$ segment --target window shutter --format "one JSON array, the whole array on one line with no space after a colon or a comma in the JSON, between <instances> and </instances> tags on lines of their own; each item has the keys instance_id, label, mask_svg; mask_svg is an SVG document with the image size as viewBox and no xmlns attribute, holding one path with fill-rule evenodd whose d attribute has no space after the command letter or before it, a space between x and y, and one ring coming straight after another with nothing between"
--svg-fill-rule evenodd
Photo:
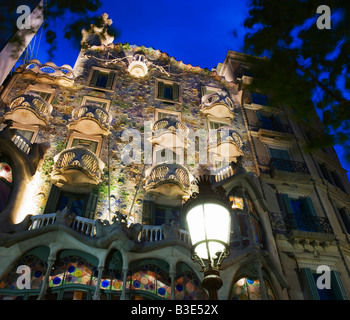
<instances>
[{"instance_id":1,"label":"window shutter","mask_svg":"<svg viewBox=\"0 0 350 320\"><path fill-rule=\"evenodd\" d=\"M307 197L302 200L304 205L304 207L306 210L307 216L317 216L317 215L312 202L310 198L308 197Z\"/></svg>"},{"instance_id":2,"label":"window shutter","mask_svg":"<svg viewBox=\"0 0 350 320\"><path fill-rule=\"evenodd\" d=\"M108 77L106 87L107 89L111 89L112 88L115 74L114 72L110 72L108 75Z\"/></svg>"},{"instance_id":3,"label":"window shutter","mask_svg":"<svg viewBox=\"0 0 350 320\"><path fill-rule=\"evenodd\" d=\"M287 194L281 194L281 197L283 204L285 212L285 213L289 215L289 214L294 215L294 212L293 212L289 197Z\"/></svg>"},{"instance_id":4,"label":"window shutter","mask_svg":"<svg viewBox=\"0 0 350 320\"><path fill-rule=\"evenodd\" d=\"M87 201L83 216L89 219L93 219L96 217L94 217L97 204L98 196L98 188L96 188L92 190L92 191L89 195Z\"/></svg>"},{"instance_id":5,"label":"window shutter","mask_svg":"<svg viewBox=\"0 0 350 320\"><path fill-rule=\"evenodd\" d=\"M331 271L331 285L334 293L337 300L348 300L348 298L342 282L338 271Z\"/></svg>"},{"instance_id":6,"label":"window shutter","mask_svg":"<svg viewBox=\"0 0 350 320\"><path fill-rule=\"evenodd\" d=\"M175 101L179 101L179 85L175 83L173 85L173 100Z\"/></svg>"},{"instance_id":7,"label":"window shutter","mask_svg":"<svg viewBox=\"0 0 350 320\"><path fill-rule=\"evenodd\" d=\"M201 86L201 95L202 97L207 94L207 88L205 86Z\"/></svg>"},{"instance_id":8,"label":"window shutter","mask_svg":"<svg viewBox=\"0 0 350 320\"><path fill-rule=\"evenodd\" d=\"M158 81L158 90L157 97L160 98L164 98L164 82L160 81Z\"/></svg>"},{"instance_id":9,"label":"window shutter","mask_svg":"<svg viewBox=\"0 0 350 320\"><path fill-rule=\"evenodd\" d=\"M143 210L142 219L143 219L142 223L148 225L152 224L151 223L151 219L153 218L154 214L154 202L149 200L144 200L143 203Z\"/></svg>"},{"instance_id":10,"label":"window shutter","mask_svg":"<svg viewBox=\"0 0 350 320\"><path fill-rule=\"evenodd\" d=\"M261 115L259 111L256 111L256 114L259 121L262 121L262 119Z\"/></svg>"},{"instance_id":11,"label":"window shutter","mask_svg":"<svg viewBox=\"0 0 350 320\"><path fill-rule=\"evenodd\" d=\"M44 212L45 213L52 213L56 212L57 205L60 193L60 188L53 184L52 184L50 192L46 205Z\"/></svg>"},{"instance_id":12,"label":"window shutter","mask_svg":"<svg viewBox=\"0 0 350 320\"><path fill-rule=\"evenodd\" d=\"M96 86L97 81L100 71L98 70L94 70L90 81L90 85L95 86Z\"/></svg>"},{"instance_id":13,"label":"window shutter","mask_svg":"<svg viewBox=\"0 0 350 320\"><path fill-rule=\"evenodd\" d=\"M310 296L312 300L320 300L320 296L319 298L317 287L312 272L309 268L302 268L301 271L303 277L307 285Z\"/></svg>"}]
</instances>

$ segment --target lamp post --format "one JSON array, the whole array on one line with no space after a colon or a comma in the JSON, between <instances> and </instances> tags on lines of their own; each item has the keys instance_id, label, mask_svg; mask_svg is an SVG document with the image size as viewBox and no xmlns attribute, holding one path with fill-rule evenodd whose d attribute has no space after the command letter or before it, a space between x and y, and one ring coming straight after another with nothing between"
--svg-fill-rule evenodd
<instances>
[{"instance_id":1,"label":"lamp post","mask_svg":"<svg viewBox=\"0 0 350 320\"><path fill-rule=\"evenodd\" d=\"M218 299L217 291L224 285L220 275L221 265L223 261L230 253L228 244L230 239L230 203L223 191L221 193L213 191L209 176L202 176L198 181L199 192L192 195L186 202L183 207L187 222L192 243L191 254L194 261L200 263L204 277L202 286L209 291L209 299L214 300Z\"/></svg>"}]
</instances>

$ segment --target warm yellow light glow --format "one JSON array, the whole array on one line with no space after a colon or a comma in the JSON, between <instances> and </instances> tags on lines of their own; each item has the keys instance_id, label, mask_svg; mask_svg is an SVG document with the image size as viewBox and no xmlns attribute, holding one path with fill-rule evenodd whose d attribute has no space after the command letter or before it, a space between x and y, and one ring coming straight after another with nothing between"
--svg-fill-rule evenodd
<instances>
[{"instance_id":1,"label":"warm yellow light glow","mask_svg":"<svg viewBox=\"0 0 350 320\"><path fill-rule=\"evenodd\" d=\"M201 204L191 209L187 215L187 221L193 246L197 244L197 243L206 239L211 240L220 240L226 243L229 241L230 223L230 213L226 208L220 205L212 203L208 203L204 204ZM224 245L220 243L208 241L208 245L211 258L215 258L218 252L222 252L224 249ZM203 259L208 259L206 243L201 243L196 248L196 253Z\"/></svg>"},{"instance_id":2,"label":"warm yellow light glow","mask_svg":"<svg viewBox=\"0 0 350 320\"><path fill-rule=\"evenodd\" d=\"M27 215L29 214L33 215L40 214L36 211L38 211L36 199L40 185L41 180L40 177L40 173L38 170L33 177L33 179L28 183L24 192L18 212L18 213L15 218L15 222L16 224L22 222Z\"/></svg>"}]
</instances>

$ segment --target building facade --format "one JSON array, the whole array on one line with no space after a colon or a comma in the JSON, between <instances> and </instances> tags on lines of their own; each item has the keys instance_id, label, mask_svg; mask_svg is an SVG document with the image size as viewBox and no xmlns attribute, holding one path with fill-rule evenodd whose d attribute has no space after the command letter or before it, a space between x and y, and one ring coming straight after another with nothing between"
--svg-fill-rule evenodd
<instances>
[{"instance_id":1,"label":"building facade","mask_svg":"<svg viewBox=\"0 0 350 320\"><path fill-rule=\"evenodd\" d=\"M181 207L197 189L196 181L204 174L210 175L213 187L222 187L231 203L230 255L222 264L221 277L224 283L218 294L220 300L287 300L328 299L347 300L350 293L349 268L350 257L349 182L333 148L308 154L303 148L310 133L293 121L288 109L270 105L267 94L247 90L250 80L245 54L229 51L224 62L213 71L187 65L158 50L126 44L114 43L112 39L84 34L81 50L74 67L35 60L18 68L1 93L0 174L0 299L101 300L137 300L144 299L197 300L208 299L208 294L201 284L203 277L199 265L191 260L191 242ZM315 117L315 128L321 132L320 121Z\"/></svg>"}]
</instances>

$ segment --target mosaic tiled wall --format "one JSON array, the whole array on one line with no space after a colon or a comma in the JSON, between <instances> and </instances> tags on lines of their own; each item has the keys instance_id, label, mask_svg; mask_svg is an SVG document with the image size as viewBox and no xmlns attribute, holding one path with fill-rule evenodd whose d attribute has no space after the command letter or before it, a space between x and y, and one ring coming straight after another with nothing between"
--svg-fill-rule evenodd
<instances>
[{"instance_id":1,"label":"mosaic tiled wall","mask_svg":"<svg viewBox=\"0 0 350 320\"><path fill-rule=\"evenodd\" d=\"M155 108L159 108L181 112L182 122L191 129L196 130L207 127L206 117L200 113L201 95L201 86L210 86L228 89L235 105L233 127L241 136L244 142L242 149L244 156L243 165L246 170L254 174L254 165L241 110L237 86L232 83L228 83L213 71L184 64L155 49L120 44L116 44L112 49L84 51L78 58L74 71L76 77L71 88L52 84L56 90L55 95L51 103L53 107L52 117L49 124L46 128L41 128L35 142L39 143L50 142L50 147L39 167L40 173L35 182L34 207L32 214L39 214L43 212L50 188L53 157L66 147L70 133L67 126L72 114L72 110L81 105L84 96L92 96L111 100L109 111L111 118L110 153L107 148L107 138L104 138L101 150L100 158L106 165L109 157L109 172L107 164L104 169L103 181L99 187L99 198L96 213L96 218L106 219L110 200L112 210L121 210L128 213L135 196L135 191L143 168L143 164L126 165L122 162L120 157L122 145L121 134L127 128L134 128L144 134L144 121L154 121ZM116 73L116 86L113 92L95 90L87 86L87 81L92 66L98 66L111 69ZM181 103L170 104L155 99L155 85L157 77L181 82L182 99ZM127 58L141 50L151 63L148 74L142 78L134 78L127 69ZM24 92L29 84L34 84L36 80L20 77L4 99L7 104L16 96ZM137 194L129 222L142 222L142 204L145 193L142 183ZM198 169L198 164L187 165L188 170L195 176ZM110 187L110 199L108 197L108 187Z\"/></svg>"}]
</instances>

